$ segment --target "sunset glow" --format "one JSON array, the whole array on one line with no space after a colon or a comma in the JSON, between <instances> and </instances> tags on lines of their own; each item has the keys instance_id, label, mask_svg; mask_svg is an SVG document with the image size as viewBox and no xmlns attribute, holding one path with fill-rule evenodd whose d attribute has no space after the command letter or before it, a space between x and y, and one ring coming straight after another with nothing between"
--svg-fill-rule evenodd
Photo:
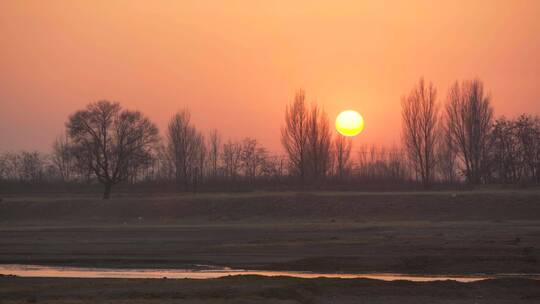
<instances>
[{"instance_id":1,"label":"sunset glow","mask_svg":"<svg viewBox=\"0 0 540 304\"><path fill-rule=\"evenodd\" d=\"M449 84L456 80L478 77L485 82L498 115L514 116L524 112L539 114L540 53L540 1L438 1L435 9L432 1L344 1L333 3L325 1L54 1L0 1L0 8L0 150L36 149L47 152L51 143L63 130L66 116L87 104L102 99L118 101L127 108L141 110L164 131L171 113L187 106L191 110L193 123L206 132L216 127L228 138L255 137L276 154L282 152L278 131L282 123L282 111L297 89L302 88L333 118L347 106L346 100L370 100L362 105L362 115L369 118L369 129L362 133L363 143L389 146L400 142L400 97L423 75L439 88L439 99L444 102Z\"/></svg>"}]
</instances>

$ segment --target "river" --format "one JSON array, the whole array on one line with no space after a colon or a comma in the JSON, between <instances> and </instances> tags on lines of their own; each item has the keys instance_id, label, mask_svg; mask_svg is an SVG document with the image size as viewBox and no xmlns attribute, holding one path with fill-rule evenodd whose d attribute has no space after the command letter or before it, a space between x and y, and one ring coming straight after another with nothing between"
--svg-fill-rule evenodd
<instances>
[{"instance_id":1,"label":"river","mask_svg":"<svg viewBox=\"0 0 540 304\"><path fill-rule=\"evenodd\" d=\"M180 279L209 279L235 275L285 276L300 278L317 278L321 277L330 278L357 278L374 279L386 281L405 280L419 282L447 280L452 280L460 282L470 282L499 277L525 277L525 275L515 274L487 275L469 275L465 276L443 275L417 275L393 273L327 273L287 271L248 270L217 267L208 266L203 269L136 269L80 267L61 266L25 265L19 264L4 264L0 266L0 274L5 275L13 275L23 277L46 277L69 278L157 278ZM538 275L527 275L528 278L538 278ZM202 265L196 265L200 268Z\"/></svg>"}]
</instances>

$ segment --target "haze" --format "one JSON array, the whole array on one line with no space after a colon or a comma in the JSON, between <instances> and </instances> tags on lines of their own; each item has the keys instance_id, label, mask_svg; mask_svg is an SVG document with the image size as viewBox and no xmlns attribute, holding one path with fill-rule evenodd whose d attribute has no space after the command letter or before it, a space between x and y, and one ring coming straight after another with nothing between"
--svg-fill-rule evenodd
<instances>
[{"instance_id":1,"label":"haze","mask_svg":"<svg viewBox=\"0 0 540 304\"><path fill-rule=\"evenodd\" d=\"M237 139L247 136L257 138L273 152L280 152L279 129L282 124L285 105L292 100L297 89L305 88L308 99L324 106L332 121L341 110L355 109L365 117L366 128L354 143L391 145L400 141L400 97L408 92L421 76L434 82L442 99L453 81L475 77L481 78L492 95L496 115L514 116L521 113L540 114L540 18L540 1L375 1L371 2L279 1L1 1L0 7L0 150L36 149L47 150L55 137L61 133L69 114L89 103L101 99L119 101L126 107L144 112L163 129L174 112L185 107L191 109L193 122L204 132L217 127L225 138Z\"/></svg>"}]
</instances>

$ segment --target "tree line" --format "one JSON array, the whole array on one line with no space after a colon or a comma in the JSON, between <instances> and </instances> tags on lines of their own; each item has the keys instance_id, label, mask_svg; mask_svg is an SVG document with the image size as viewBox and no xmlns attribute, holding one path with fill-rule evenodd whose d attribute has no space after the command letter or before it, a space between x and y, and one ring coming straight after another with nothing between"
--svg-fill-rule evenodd
<instances>
[{"instance_id":1,"label":"tree line","mask_svg":"<svg viewBox=\"0 0 540 304\"><path fill-rule=\"evenodd\" d=\"M525 114L513 119L503 117L495 118L490 95L485 92L483 82L477 79L456 82L449 88L444 105L437 100L437 88L421 79L410 92L402 98L402 111L403 145L416 179L422 182L424 188L429 188L435 181L454 182L466 182L470 184L505 183L540 183L540 117Z\"/></svg>"},{"instance_id":2,"label":"tree line","mask_svg":"<svg viewBox=\"0 0 540 304\"><path fill-rule=\"evenodd\" d=\"M192 123L190 112L185 109L173 115L163 133L142 112L125 109L118 103L104 100L92 103L71 115L65 125L65 132L55 140L49 153L23 151L0 153L0 184L22 184L67 183L84 185L100 183L103 187L103 198L109 198L114 186L120 184L138 184L171 185L175 191L194 191L220 188L230 190L240 185L242 189L306 187L310 188L339 187L346 189L359 189L369 185L392 188L419 185L429 189L433 184L540 183L540 117L524 114L514 119L494 118L491 97L485 93L483 83L477 79L454 83L446 94L444 103L439 103L436 86L421 79L402 99L402 145L390 148L370 146L353 147L351 139L335 132L325 111L315 103L307 103L305 91L299 90L290 104L285 107L284 122L280 131L284 155L271 154L257 139L224 140L217 130L201 131Z\"/></svg>"}]
</instances>

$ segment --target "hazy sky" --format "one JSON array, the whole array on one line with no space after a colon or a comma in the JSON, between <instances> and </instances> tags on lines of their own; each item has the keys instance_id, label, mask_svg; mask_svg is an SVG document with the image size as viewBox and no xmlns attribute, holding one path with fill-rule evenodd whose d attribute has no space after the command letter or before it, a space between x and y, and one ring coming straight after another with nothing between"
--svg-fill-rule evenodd
<instances>
[{"instance_id":1,"label":"hazy sky","mask_svg":"<svg viewBox=\"0 0 540 304\"><path fill-rule=\"evenodd\" d=\"M354 143L396 144L400 142L400 97L409 91L421 76L434 82L439 91L439 100L444 101L448 87L454 80L475 77L481 78L492 96L496 114L510 116L525 112L540 114L540 1L252 1L111 1L43 1L1 0L0 5L0 150L36 149L47 150L56 136L62 132L68 115L88 103L101 99L119 100L126 108L142 110L163 130L174 112L185 107L191 109L193 122L204 132L217 127L225 138L238 139L247 136L256 137L272 151L280 151L279 133L285 105L292 100L297 89L304 88L309 101L316 101L325 108L332 122L339 111L353 108L365 116L366 128Z\"/></svg>"}]
</instances>

